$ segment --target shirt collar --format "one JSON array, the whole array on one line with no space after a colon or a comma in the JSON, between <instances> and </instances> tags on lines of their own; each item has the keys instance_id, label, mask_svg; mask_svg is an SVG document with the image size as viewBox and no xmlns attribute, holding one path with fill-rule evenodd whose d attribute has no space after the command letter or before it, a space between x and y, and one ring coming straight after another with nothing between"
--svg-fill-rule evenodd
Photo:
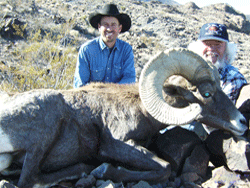
<instances>
[{"instance_id":1,"label":"shirt collar","mask_svg":"<svg viewBox=\"0 0 250 188\"><path fill-rule=\"evenodd\" d=\"M225 67L221 68L218 69L219 74L223 75L225 71Z\"/></svg>"},{"instance_id":2,"label":"shirt collar","mask_svg":"<svg viewBox=\"0 0 250 188\"><path fill-rule=\"evenodd\" d=\"M227 73L228 75L228 73L231 69L232 66L231 65L227 65L223 67L218 69L218 71L222 79Z\"/></svg>"},{"instance_id":3,"label":"shirt collar","mask_svg":"<svg viewBox=\"0 0 250 188\"><path fill-rule=\"evenodd\" d=\"M101 40L100 36L99 39L99 44L101 49L104 50L106 48L108 48L106 44L102 41L104 40ZM115 49L119 50L120 46L119 43L120 45L119 39L116 39L116 42L113 48L114 49Z\"/></svg>"}]
</instances>

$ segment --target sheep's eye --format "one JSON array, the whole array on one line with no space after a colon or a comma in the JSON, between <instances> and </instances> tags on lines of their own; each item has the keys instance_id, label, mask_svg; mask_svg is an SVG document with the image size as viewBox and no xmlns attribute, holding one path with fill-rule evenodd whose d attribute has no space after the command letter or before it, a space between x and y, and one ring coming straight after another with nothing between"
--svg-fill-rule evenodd
<instances>
[{"instance_id":1,"label":"sheep's eye","mask_svg":"<svg viewBox=\"0 0 250 188\"><path fill-rule=\"evenodd\" d=\"M206 94L205 92L203 96L206 98L210 97L212 95L208 92L206 92Z\"/></svg>"}]
</instances>

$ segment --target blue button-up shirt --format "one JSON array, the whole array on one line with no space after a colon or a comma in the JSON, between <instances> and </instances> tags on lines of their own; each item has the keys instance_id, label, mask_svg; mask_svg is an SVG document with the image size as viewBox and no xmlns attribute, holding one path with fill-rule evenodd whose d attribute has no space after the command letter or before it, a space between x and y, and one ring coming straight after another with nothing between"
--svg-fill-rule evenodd
<instances>
[{"instance_id":1,"label":"blue button-up shirt","mask_svg":"<svg viewBox=\"0 0 250 188\"><path fill-rule=\"evenodd\" d=\"M90 82L110 82L115 83L126 84L135 83L136 76L135 72L134 61L134 57L131 45L119 39L116 39L116 43L111 52L110 50L99 37L87 43L82 45L79 51L78 57L74 79L74 88L80 87Z\"/></svg>"}]
</instances>

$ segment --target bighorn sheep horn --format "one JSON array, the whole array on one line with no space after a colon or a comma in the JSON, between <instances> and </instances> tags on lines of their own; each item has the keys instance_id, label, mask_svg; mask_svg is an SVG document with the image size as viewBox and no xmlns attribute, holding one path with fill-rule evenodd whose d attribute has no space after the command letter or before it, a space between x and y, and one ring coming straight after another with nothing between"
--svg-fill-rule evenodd
<instances>
[{"instance_id":1,"label":"bighorn sheep horn","mask_svg":"<svg viewBox=\"0 0 250 188\"><path fill-rule=\"evenodd\" d=\"M176 108L169 105L164 101L162 92L163 84L167 78L173 75L181 75L193 84L205 79L215 80L214 74L211 68L206 61L199 56L193 52L186 49L179 48L177 49L173 49L168 51L162 52L146 64L142 71L139 81L139 90L141 99L143 104L147 110L154 118L163 123L168 124L180 125L190 123L200 114L202 110L199 104L195 103L191 104L184 108Z\"/></svg>"}]
</instances>

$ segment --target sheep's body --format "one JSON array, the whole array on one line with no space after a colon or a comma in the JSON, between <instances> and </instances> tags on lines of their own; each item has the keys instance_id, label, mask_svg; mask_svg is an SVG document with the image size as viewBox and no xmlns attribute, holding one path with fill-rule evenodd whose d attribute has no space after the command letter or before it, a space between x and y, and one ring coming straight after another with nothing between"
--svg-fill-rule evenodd
<instances>
[{"instance_id":1,"label":"sheep's body","mask_svg":"<svg viewBox=\"0 0 250 188\"><path fill-rule=\"evenodd\" d=\"M143 103L146 95L139 97L139 89L144 86L132 85L102 84L91 84L79 89L63 91L47 90L37 90L6 96L0 99L0 160L0 172L10 165L12 161L17 161L23 164L18 186L27 188L35 186L45 187L66 178L80 177L84 173L92 173L95 177L127 182L143 180L156 183L167 180L171 171L169 163L159 158L146 149L156 134L168 125L159 121L148 112L151 103ZM167 90L172 97L178 96L187 105L191 104L200 105L198 110L192 108L188 116L194 112L192 119L196 119L209 125L227 130L237 134L242 134L247 129L242 123L243 117L221 90L218 81L211 76L204 75L205 79L198 79L190 90L186 88L182 89L178 86L171 85ZM127 168L115 167L105 163L93 171L95 166L104 162L117 164ZM167 116L173 123L174 119L165 110L163 115L160 111L161 116ZM164 103L164 108L168 108ZM176 116L174 110L172 114ZM207 92L211 95L206 96Z\"/></svg>"},{"instance_id":2,"label":"sheep's body","mask_svg":"<svg viewBox=\"0 0 250 188\"><path fill-rule=\"evenodd\" d=\"M95 124L101 129L105 129L109 130L113 137L122 141L127 141L131 139L137 142L145 140L145 139L150 140L151 135L155 135L158 131L158 129L165 128L166 125L164 125L157 121L149 115L143 106L140 99L138 89L138 85L129 85L107 84L97 83L99 84L93 84L86 87L82 88L77 91L67 91L63 94L68 104L74 108L78 121L84 118L81 123L85 123L89 121L90 124ZM82 112L87 113L83 118ZM154 125L157 127L161 126L155 130ZM136 129L136 132L132 131Z\"/></svg>"},{"instance_id":3,"label":"sheep's body","mask_svg":"<svg viewBox=\"0 0 250 188\"><path fill-rule=\"evenodd\" d=\"M155 156L149 156L145 148L145 153L125 143L131 139L141 145L146 146L157 131L166 126L157 121L148 114L142 106L139 98L137 86L120 85L110 84L94 84L85 89L64 91L44 90L31 91L14 95L7 100L2 107L0 117L2 133L0 152L5 153L21 152L25 154L27 159L32 165L32 171L27 172L25 176L22 172L21 181L25 182L25 185L19 184L20 187L28 187L33 184L43 180L45 184L49 184L51 180L69 177L71 173L79 177L84 172L89 173L93 168L91 165L101 162L105 162L106 157L110 161L118 161L130 165L139 170L154 171L162 171L162 173L156 174L155 177L169 176L170 170L169 164L159 159ZM32 178L38 176L38 171L50 172L59 171L75 164L80 164L81 168L77 165L66 171L69 174L61 177L45 175L38 181ZM139 176L134 173L124 176L118 178L116 173L112 171L113 178L109 177L115 181L127 181L140 180ZM1 155L8 160L1 164L2 169L7 167L12 159L9 155ZM145 180L154 180L154 174L150 177L148 171ZM110 86L116 88L110 90ZM79 163L85 163L88 165L83 165ZM95 173L96 177L100 175ZM30 185L26 183L30 181Z\"/></svg>"}]
</instances>

